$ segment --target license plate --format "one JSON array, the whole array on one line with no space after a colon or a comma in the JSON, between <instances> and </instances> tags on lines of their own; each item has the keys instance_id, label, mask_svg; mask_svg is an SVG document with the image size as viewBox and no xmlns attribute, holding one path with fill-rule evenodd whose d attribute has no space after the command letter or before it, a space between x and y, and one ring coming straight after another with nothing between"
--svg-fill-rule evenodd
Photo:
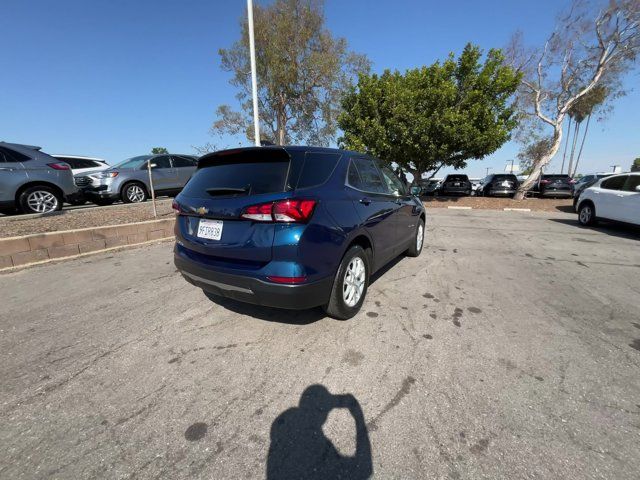
<instances>
[{"instance_id":1,"label":"license plate","mask_svg":"<svg viewBox=\"0 0 640 480\"><path fill-rule=\"evenodd\" d=\"M200 238L215 240L220 240L222 235L223 225L223 221L216 220L200 219L198 226L197 237Z\"/></svg>"},{"instance_id":2,"label":"license plate","mask_svg":"<svg viewBox=\"0 0 640 480\"><path fill-rule=\"evenodd\" d=\"M454 182L454 186L460 186L460 183L458 182Z\"/></svg>"},{"instance_id":3,"label":"license plate","mask_svg":"<svg viewBox=\"0 0 640 480\"><path fill-rule=\"evenodd\" d=\"M502 184L502 186L507 187L511 186L510 185L508 181L503 181Z\"/></svg>"}]
</instances>

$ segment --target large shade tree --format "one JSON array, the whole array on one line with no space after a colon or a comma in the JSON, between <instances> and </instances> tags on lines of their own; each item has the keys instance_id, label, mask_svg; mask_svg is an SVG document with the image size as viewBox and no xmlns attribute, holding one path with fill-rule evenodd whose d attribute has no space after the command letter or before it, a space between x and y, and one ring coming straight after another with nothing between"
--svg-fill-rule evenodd
<instances>
[{"instance_id":1,"label":"large shade tree","mask_svg":"<svg viewBox=\"0 0 640 480\"><path fill-rule=\"evenodd\" d=\"M540 173L556 154L561 146L564 122L571 115L576 113L575 107L595 89L603 85L608 87L621 85L621 78L634 67L637 55L640 50L640 2L636 0L611 0L597 2L577 0L566 13L559 17L557 27L540 49L524 48L521 35L515 35L508 49L509 63L524 75L517 95L519 111L530 120L520 124L531 133L526 133L520 137L530 137L543 130L550 140L548 151L534 162L531 174L520 186L515 198L522 199L527 191L539 177Z\"/></svg>"},{"instance_id":2,"label":"large shade tree","mask_svg":"<svg viewBox=\"0 0 640 480\"><path fill-rule=\"evenodd\" d=\"M368 72L369 63L365 56L350 52L345 39L334 37L326 27L322 0L277 0L270 5L254 5L254 28L261 138L276 144L299 143L327 145L335 139L341 95L360 72ZM233 74L230 83L238 89L237 98L240 109L235 109L228 105L220 105L211 132L215 134L244 134L253 141L251 89L251 75L246 14L242 19L240 39L229 48L219 50L222 69Z\"/></svg>"},{"instance_id":3,"label":"large shade tree","mask_svg":"<svg viewBox=\"0 0 640 480\"><path fill-rule=\"evenodd\" d=\"M340 140L341 146L375 155L390 163L395 163L418 179L431 172L431 177L442 167L464 168L468 160L482 158L494 152L508 140L516 122L510 100L519 83L519 74L504 64L504 58L500 50L490 50L484 59L479 47L468 44L457 60L452 53L445 61L401 73L387 70L381 75L361 75L357 85L343 98L343 112L339 118L339 125L344 133Z\"/></svg>"}]
</instances>

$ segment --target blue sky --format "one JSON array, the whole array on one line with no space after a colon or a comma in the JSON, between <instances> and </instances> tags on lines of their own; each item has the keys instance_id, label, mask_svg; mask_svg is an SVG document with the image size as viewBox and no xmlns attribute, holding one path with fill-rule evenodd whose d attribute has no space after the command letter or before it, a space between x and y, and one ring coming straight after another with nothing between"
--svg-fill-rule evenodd
<instances>
[{"instance_id":1,"label":"blue sky","mask_svg":"<svg viewBox=\"0 0 640 480\"><path fill-rule=\"evenodd\" d=\"M222 147L248 143L245 138L213 138L208 133L217 105L234 102L234 90L228 83L229 75L220 70L217 49L230 46L239 36L238 22L247 3L243 0L153 0L55 0L4 0L0 28L3 33L0 50L4 74L0 76L0 140L42 145L46 152L98 156L113 163L131 156L148 152L152 146L165 146L172 151L192 153L192 146L212 142ZM521 2L501 0L470 1L366 0L326 0L327 26L337 35L345 37L353 50L369 55L375 72L394 67L401 70L431 63L446 56L451 51L458 52L471 40L485 49L504 46L515 29L522 29L528 42L539 45L551 29L560 1ZM582 172L607 170L610 165L620 164L627 170L633 158L640 156L640 93L637 89L616 103L614 112L606 123L594 123L584 151ZM484 176L486 166L497 172L518 152L518 145L510 142L489 158L471 162L466 170L471 176ZM627 79L629 88L640 79L637 73Z\"/></svg>"}]
</instances>

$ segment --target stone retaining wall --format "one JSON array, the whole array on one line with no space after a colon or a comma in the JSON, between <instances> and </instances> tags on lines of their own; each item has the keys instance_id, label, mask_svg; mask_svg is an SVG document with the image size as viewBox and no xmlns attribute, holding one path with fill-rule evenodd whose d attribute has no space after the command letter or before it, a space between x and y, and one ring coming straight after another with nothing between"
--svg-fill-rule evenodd
<instances>
[{"instance_id":1,"label":"stone retaining wall","mask_svg":"<svg viewBox=\"0 0 640 480\"><path fill-rule=\"evenodd\" d=\"M170 218L137 223L36 234L18 237L0 238L0 270L55 259L61 258L123 246L139 244L149 241L173 237L173 233L175 218Z\"/></svg>"}]
</instances>

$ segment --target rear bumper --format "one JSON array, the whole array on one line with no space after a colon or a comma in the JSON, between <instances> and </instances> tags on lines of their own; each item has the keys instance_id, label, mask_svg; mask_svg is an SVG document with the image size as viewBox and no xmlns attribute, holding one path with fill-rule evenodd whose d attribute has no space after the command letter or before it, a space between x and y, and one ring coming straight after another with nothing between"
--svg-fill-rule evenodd
<instances>
[{"instance_id":1,"label":"rear bumper","mask_svg":"<svg viewBox=\"0 0 640 480\"><path fill-rule=\"evenodd\" d=\"M447 187L440 190L444 194L467 194L471 192L471 187Z\"/></svg>"},{"instance_id":2,"label":"rear bumper","mask_svg":"<svg viewBox=\"0 0 640 480\"><path fill-rule=\"evenodd\" d=\"M174 249L174 262L177 268L188 282L210 293L248 303L278 308L298 310L308 309L327 304L332 288L333 278L329 277L310 283L291 285L276 284L248 276L224 273L211 269L191 260Z\"/></svg>"},{"instance_id":3,"label":"rear bumper","mask_svg":"<svg viewBox=\"0 0 640 480\"><path fill-rule=\"evenodd\" d=\"M539 194L541 195L539 196L546 197L562 197L571 198L573 195L573 191L569 190L545 190Z\"/></svg>"},{"instance_id":4,"label":"rear bumper","mask_svg":"<svg viewBox=\"0 0 640 480\"><path fill-rule=\"evenodd\" d=\"M513 195L517 192L516 191L515 189L490 189L489 191L489 195L497 195L495 196L502 195L506 195L508 196Z\"/></svg>"}]
</instances>

